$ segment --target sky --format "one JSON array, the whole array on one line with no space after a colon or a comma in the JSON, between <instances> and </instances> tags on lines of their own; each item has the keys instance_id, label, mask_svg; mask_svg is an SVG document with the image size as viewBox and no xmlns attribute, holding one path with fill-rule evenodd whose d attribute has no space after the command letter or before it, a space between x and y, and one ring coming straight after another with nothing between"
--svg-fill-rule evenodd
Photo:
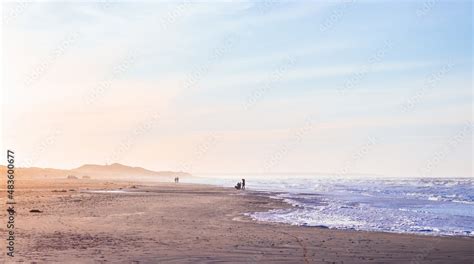
<instances>
[{"instance_id":1,"label":"sky","mask_svg":"<svg viewBox=\"0 0 474 264\"><path fill-rule=\"evenodd\" d=\"M333 173L346 178L354 174L374 174L395 177L472 177L472 101L472 1L424 1L307 1L147 2L3 3L2 35L2 148L16 151L18 166L73 168L86 164L108 164L116 162L156 170L177 170L195 173L246 172L258 173L305 172Z\"/></svg>"}]
</instances>

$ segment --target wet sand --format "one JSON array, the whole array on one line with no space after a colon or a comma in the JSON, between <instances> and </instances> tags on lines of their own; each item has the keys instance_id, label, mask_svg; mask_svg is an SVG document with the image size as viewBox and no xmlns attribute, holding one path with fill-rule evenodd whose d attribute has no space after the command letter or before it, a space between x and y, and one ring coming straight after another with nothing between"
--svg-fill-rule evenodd
<instances>
[{"instance_id":1,"label":"wet sand","mask_svg":"<svg viewBox=\"0 0 474 264\"><path fill-rule=\"evenodd\" d=\"M337 230L257 222L246 217L243 213L290 207L281 201L267 198L254 192L200 185L165 183L145 184L126 182L111 182L87 180L20 180L16 185L15 258L5 256L6 239L6 211L2 209L1 242L2 252L0 263L194 263L436 263L474 263L474 239L465 237L443 237ZM94 192L98 190L116 190L113 192ZM5 203L5 195L1 195L0 202ZM42 213L32 213L32 209L39 209Z\"/></svg>"}]
</instances>

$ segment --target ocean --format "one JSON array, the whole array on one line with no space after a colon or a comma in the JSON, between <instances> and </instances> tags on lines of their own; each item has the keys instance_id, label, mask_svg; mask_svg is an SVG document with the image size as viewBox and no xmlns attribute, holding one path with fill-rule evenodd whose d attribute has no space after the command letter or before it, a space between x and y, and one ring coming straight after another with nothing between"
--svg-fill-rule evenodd
<instances>
[{"instance_id":1,"label":"ocean","mask_svg":"<svg viewBox=\"0 0 474 264\"><path fill-rule=\"evenodd\" d=\"M397 178L375 179L367 178L349 179L319 178L315 179L297 178L261 179L262 177L256 177L245 176L248 190L260 191L262 195L266 195L274 199L282 199L291 204L293 208L250 213L247 215L258 221L277 222L305 226L317 226L331 228L418 234L458 236L474 236L474 178L411 178L401 179ZM241 178L237 176L232 179L224 178L197 177L184 180L182 182L210 184L231 187Z\"/></svg>"}]
</instances>

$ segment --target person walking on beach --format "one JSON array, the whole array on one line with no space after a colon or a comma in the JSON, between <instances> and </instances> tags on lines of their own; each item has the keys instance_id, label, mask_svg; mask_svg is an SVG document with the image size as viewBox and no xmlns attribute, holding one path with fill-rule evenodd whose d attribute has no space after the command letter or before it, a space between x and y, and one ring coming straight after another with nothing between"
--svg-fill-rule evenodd
<instances>
[{"instance_id":1,"label":"person walking on beach","mask_svg":"<svg viewBox=\"0 0 474 264\"><path fill-rule=\"evenodd\" d=\"M245 179L242 179L242 190L245 190Z\"/></svg>"}]
</instances>

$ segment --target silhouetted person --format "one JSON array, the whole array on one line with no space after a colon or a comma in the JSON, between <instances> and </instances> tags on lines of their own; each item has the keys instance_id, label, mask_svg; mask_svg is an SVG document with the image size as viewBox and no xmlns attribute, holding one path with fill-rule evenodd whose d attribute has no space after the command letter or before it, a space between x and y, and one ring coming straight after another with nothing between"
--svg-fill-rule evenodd
<instances>
[{"instance_id":1,"label":"silhouetted person","mask_svg":"<svg viewBox=\"0 0 474 264\"><path fill-rule=\"evenodd\" d=\"M238 190L242 189L241 188L241 183L239 182L235 185L237 186L233 186Z\"/></svg>"},{"instance_id":2,"label":"silhouetted person","mask_svg":"<svg viewBox=\"0 0 474 264\"><path fill-rule=\"evenodd\" d=\"M245 190L245 179L242 179L242 190Z\"/></svg>"}]
</instances>

